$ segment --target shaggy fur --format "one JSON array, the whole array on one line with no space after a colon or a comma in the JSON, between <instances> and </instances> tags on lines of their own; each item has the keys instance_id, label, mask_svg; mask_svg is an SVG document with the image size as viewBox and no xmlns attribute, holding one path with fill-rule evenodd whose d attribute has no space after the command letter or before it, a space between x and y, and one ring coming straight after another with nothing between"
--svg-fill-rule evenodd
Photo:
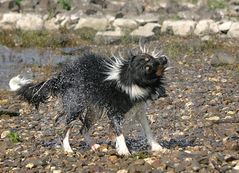
<instances>
[{"instance_id":1,"label":"shaggy fur","mask_svg":"<svg viewBox=\"0 0 239 173\"><path fill-rule=\"evenodd\" d=\"M32 104L38 109L39 103L44 103L50 95L56 96L62 98L64 114L66 117L66 134L63 142L63 146L66 151L72 152L69 142L71 123L76 120L80 120L83 124L80 131L87 138L90 136L86 133L94 123L94 120L100 118L102 114L106 114L110 120L116 135L116 148L119 154L124 155L129 154L122 132L122 121L125 116L129 116L136 117L139 121L144 129L148 140L153 150L159 150L163 148L153 139L145 114L145 101L148 100L166 96L163 84L164 73L167 63L167 58L158 54L150 54L143 51L135 55L131 54L126 58L118 57L107 58L103 56L91 53L84 54L75 61L65 66L59 74L46 81L36 84L28 82L17 90L17 94L23 99ZM90 142L93 150L94 148L94 143Z\"/></svg>"}]
</instances>

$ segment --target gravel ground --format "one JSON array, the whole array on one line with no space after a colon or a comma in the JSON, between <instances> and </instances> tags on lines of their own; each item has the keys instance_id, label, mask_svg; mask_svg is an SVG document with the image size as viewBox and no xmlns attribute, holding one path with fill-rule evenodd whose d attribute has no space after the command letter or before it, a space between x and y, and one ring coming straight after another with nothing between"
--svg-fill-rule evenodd
<instances>
[{"instance_id":1,"label":"gravel ground","mask_svg":"<svg viewBox=\"0 0 239 173\"><path fill-rule=\"evenodd\" d=\"M238 64L215 67L210 65L212 54L211 49L208 51L201 51L190 53L181 51L178 55L171 58L171 65L173 68L166 74L167 82L168 97L149 103L148 113L152 129L158 140L163 146L170 150L165 153L152 153L148 151L148 147L139 127L136 123L133 129L130 129L131 134L127 137L127 143L133 155L127 157L117 156L114 146L112 130L107 124L107 119L102 119L92 130L92 135L101 146L98 151L94 152L90 150L78 133L77 125L72 135L71 143L75 153L70 155L63 152L60 147L63 130L61 123L58 125L54 124L54 118L57 114L58 107L56 99L52 98L46 105L41 105L39 112L29 107L26 103L22 103L14 97L14 94L2 89L0 100L1 108L13 110L19 110L21 116L12 116L4 114L0 115L0 172L116 172L122 173L127 172L202 172L239 172L239 68ZM232 53L237 53L239 43L234 41L232 46L228 43L229 47L234 47ZM196 47L197 41L193 42L189 40L185 46ZM163 43L155 41L150 44L157 45ZM171 45L170 39L165 45ZM163 47L166 53L171 53L165 49L168 47Z\"/></svg>"}]
</instances>

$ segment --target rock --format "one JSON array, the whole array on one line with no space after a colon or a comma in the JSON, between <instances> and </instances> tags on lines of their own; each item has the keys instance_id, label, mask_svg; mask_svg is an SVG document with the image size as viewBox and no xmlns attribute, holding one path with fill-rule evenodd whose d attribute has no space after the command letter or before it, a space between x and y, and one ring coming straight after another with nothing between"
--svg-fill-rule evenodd
<instances>
[{"instance_id":1,"label":"rock","mask_svg":"<svg viewBox=\"0 0 239 173\"><path fill-rule=\"evenodd\" d=\"M143 13L144 9L144 6L142 1L136 0L132 0L130 1L126 1L126 2L122 8L121 7L121 11L125 14L132 15L138 15L142 13Z\"/></svg>"},{"instance_id":2,"label":"rock","mask_svg":"<svg viewBox=\"0 0 239 173\"><path fill-rule=\"evenodd\" d=\"M28 163L25 167L29 169L32 169L35 165L32 163Z\"/></svg>"},{"instance_id":3,"label":"rock","mask_svg":"<svg viewBox=\"0 0 239 173\"><path fill-rule=\"evenodd\" d=\"M1 139L6 138L11 132L8 130L6 130L2 132L1 135Z\"/></svg>"},{"instance_id":4,"label":"rock","mask_svg":"<svg viewBox=\"0 0 239 173\"><path fill-rule=\"evenodd\" d=\"M233 170L238 171L239 171L239 160L233 168Z\"/></svg>"},{"instance_id":5,"label":"rock","mask_svg":"<svg viewBox=\"0 0 239 173\"><path fill-rule=\"evenodd\" d=\"M125 169L120 169L122 170L118 170L117 173L127 173L129 172Z\"/></svg>"},{"instance_id":6,"label":"rock","mask_svg":"<svg viewBox=\"0 0 239 173\"><path fill-rule=\"evenodd\" d=\"M138 26L137 22L136 21L132 19L119 18L117 19L113 22L113 26L116 28L126 29L127 31L127 29L132 30L137 28Z\"/></svg>"},{"instance_id":7,"label":"rock","mask_svg":"<svg viewBox=\"0 0 239 173\"><path fill-rule=\"evenodd\" d=\"M193 170L197 172L198 171L202 168L201 167L198 161L194 160L193 159L191 166Z\"/></svg>"},{"instance_id":8,"label":"rock","mask_svg":"<svg viewBox=\"0 0 239 173\"><path fill-rule=\"evenodd\" d=\"M238 57L234 55L234 56L228 53L224 52L219 52L215 53L212 57L211 62L210 62L212 66L217 66L230 64L234 64L239 63L239 59Z\"/></svg>"},{"instance_id":9,"label":"rock","mask_svg":"<svg viewBox=\"0 0 239 173\"><path fill-rule=\"evenodd\" d=\"M81 18L76 25L74 29L76 30L82 28L90 28L101 31L105 30L108 24L108 20L105 18L88 17L83 17L85 18Z\"/></svg>"},{"instance_id":10,"label":"rock","mask_svg":"<svg viewBox=\"0 0 239 173\"><path fill-rule=\"evenodd\" d=\"M120 40L124 35L124 34L121 30L120 28L116 28L116 30L114 31L104 31L102 32L100 31L96 33L95 38L96 43L99 43L97 44L101 43L108 44L116 42Z\"/></svg>"},{"instance_id":11,"label":"rock","mask_svg":"<svg viewBox=\"0 0 239 173\"><path fill-rule=\"evenodd\" d=\"M217 23L210 19L204 19L206 20L202 20L198 22L194 31L194 34L200 36L210 34L215 34L219 32L219 27L218 29Z\"/></svg>"},{"instance_id":12,"label":"rock","mask_svg":"<svg viewBox=\"0 0 239 173\"><path fill-rule=\"evenodd\" d=\"M233 22L228 32L228 36L234 38L239 38L239 22L235 22L234 24Z\"/></svg>"},{"instance_id":13,"label":"rock","mask_svg":"<svg viewBox=\"0 0 239 173\"><path fill-rule=\"evenodd\" d=\"M226 156L224 158L226 162L231 162L238 159L237 158L235 155L226 154L228 155L224 155Z\"/></svg>"},{"instance_id":14,"label":"rock","mask_svg":"<svg viewBox=\"0 0 239 173\"><path fill-rule=\"evenodd\" d=\"M54 18L47 20L44 22L44 28L47 30L58 30L59 29L59 25L58 25L55 23L56 19Z\"/></svg>"},{"instance_id":15,"label":"rock","mask_svg":"<svg viewBox=\"0 0 239 173\"><path fill-rule=\"evenodd\" d=\"M118 159L118 157L116 155L112 155L108 157L108 160L113 163L116 163Z\"/></svg>"},{"instance_id":16,"label":"rock","mask_svg":"<svg viewBox=\"0 0 239 173\"><path fill-rule=\"evenodd\" d=\"M10 29L8 30L16 29L16 24L18 20L22 18L22 14L18 13L17 13L9 12L11 13L7 13L3 14L2 18L0 22L0 28L5 29Z\"/></svg>"},{"instance_id":17,"label":"rock","mask_svg":"<svg viewBox=\"0 0 239 173\"><path fill-rule=\"evenodd\" d=\"M160 31L161 26L159 24L155 23L147 23L146 25L142 26L130 33L131 36L138 38L151 38L156 34L154 33L159 33Z\"/></svg>"},{"instance_id":18,"label":"rock","mask_svg":"<svg viewBox=\"0 0 239 173\"><path fill-rule=\"evenodd\" d=\"M21 18L16 22L16 27L17 29L26 30L42 30L44 25L44 23L41 15L34 14L28 13L30 14L23 14Z\"/></svg>"},{"instance_id":19,"label":"rock","mask_svg":"<svg viewBox=\"0 0 239 173\"><path fill-rule=\"evenodd\" d=\"M220 119L220 117L216 116L211 116L213 117L206 118L206 120L213 121L221 120Z\"/></svg>"},{"instance_id":20,"label":"rock","mask_svg":"<svg viewBox=\"0 0 239 173\"><path fill-rule=\"evenodd\" d=\"M173 24L175 21L170 20L166 20L162 23L161 32L164 33L168 33L173 34L173 29L172 28Z\"/></svg>"},{"instance_id":21,"label":"rock","mask_svg":"<svg viewBox=\"0 0 239 173\"><path fill-rule=\"evenodd\" d=\"M163 22L161 32L169 32L171 31L174 35L187 36L191 35L193 32L196 24L197 23L191 20L180 20L178 21L165 21Z\"/></svg>"},{"instance_id":22,"label":"rock","mask_svg":"<svg viewBox=\"0 0 239 173\"><path fill-rule=\"evenodd\" d=\"M221 32L226 34L229 30L232 24L232 22L230 21L224 21L221 23L219 23L218 28L220 31Z\"/></svg>"},{"instance_id":23,"label":"rock","mask_svg":"<svg viewBox=\"0 0 239 173\"><path fill-rule=\"evenodd\" d=\"M189 20L199 20L200 19L200 15L199 15L193 11L189 10L185 11L182 11L178 12L178 16L180 19Z\"/></svg>"},{"instance_id":24,"label":"rock","mask_svg":"<svg viewBox=\"0 0 239 173\"><path fill-rule=\"evenodd\" d=\"M145 13L141 15L138 15L140 16L133 18L141 25L148 23L157 23L159 19L159 16L153 13Z\"/></svg>"}]
</instances>

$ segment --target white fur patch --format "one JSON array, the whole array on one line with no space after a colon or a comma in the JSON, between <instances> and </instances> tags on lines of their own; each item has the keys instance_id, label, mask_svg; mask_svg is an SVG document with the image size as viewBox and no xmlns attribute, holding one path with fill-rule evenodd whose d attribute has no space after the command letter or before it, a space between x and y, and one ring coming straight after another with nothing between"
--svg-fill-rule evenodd
<instances>
[{"instance_id":1,"label":"white fur patch","mask_svg":"<svg viewBox=\"0 0 239 173\"><path fill-rule=\"evenodd\" d=\"M64 151L68 153L72 153L73 151L69 143L69 141L70 129L68 129L64 139L63 140L63 147Z\"/></svg>"},{"instance_id":2,"label":"white fur patch","mask_svg":"<svg viewBox=\"0 0 239 173\"><path fill-rule=\"evenodd\" d=\"M130 86L120 85L119 83L119 87L129 95L132 100L140 98L142 98L147 95L148 95L149 91L146 89L139 86L135 84L134 84Z\"/></svg>"},{"instance_id":3,"label":"white fur patch","mask_svg":"<svg viewBox=\"0 0 239 173\"><path fill-rule=\"evenodd\" d=\"M104 80L114 80L119 81L120 77L119 75L120 75L121 66L122 66L124 61L126 61L121 57L119 57L113 56L114 59L113 60L112 59L110 63L106 63L106 64L108 67L108 72L105 73L109 76Z\"/></svg>"},{"instance_id":4,"label":"white fur patch","mask_svg":"<svg viewBox=\"0 0 239 173\"><path fill-rule=\"evenodd\" d=\"M121 135L116 137L116 149L118 154L121 155L130 155L130 153L126 145L124 136L123 135L122 133Z\"/></svg>"},{"instance_id":5,"label":"white fur patch","mask_svg":"<svg viewBox=\"0 0 239 173\"><path fill-rule=\"evenodd\" d=\"M25 79L24 77L20 77L20 75L13 77L9 82L9 86L11 90L11 91L15 91L19 89L23 86L32 82L32 80L30 79Z\"/></svg>"}]
</instances>

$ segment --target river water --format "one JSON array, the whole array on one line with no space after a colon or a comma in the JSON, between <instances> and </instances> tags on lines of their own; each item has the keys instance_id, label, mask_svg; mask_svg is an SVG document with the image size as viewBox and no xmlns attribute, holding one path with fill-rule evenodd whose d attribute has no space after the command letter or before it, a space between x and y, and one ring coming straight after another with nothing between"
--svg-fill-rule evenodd
<instances>
[{"instance_id":1,"label":"river water","mask_svg":"<svg viewBox=\"0 0 239 173\"><path fill-rule=\"evenodd\" d=\"M0 46L0 88L3 89L9 89L8 83L11 78L19 74L21 74L29 78L33 78L35 74L32 73L31 66L34 65L40 66L51 65L56 65L71 59L74 59L75 57L74 55L70 55L67 53L71 52L72 48L65 48L60 50L40 49L35 48L15 49L11 49L4 46Z\"/></svg>"}]
</instances>

